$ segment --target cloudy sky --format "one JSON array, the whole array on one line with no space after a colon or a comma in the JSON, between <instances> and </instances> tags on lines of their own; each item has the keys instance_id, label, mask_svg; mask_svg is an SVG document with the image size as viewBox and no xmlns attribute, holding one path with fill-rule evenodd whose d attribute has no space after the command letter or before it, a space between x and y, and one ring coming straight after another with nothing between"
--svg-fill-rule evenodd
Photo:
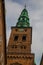
<instances>
[{"instance_id":1,"label":"cloudy sky","mask_svg":"<svg viewBox=\"0 0 43 65\"><path fill-rule=\"evenodd\" d=\"M35 53L35 61L37 65L41 64L40 63L41 58L43 51L43 0L5 0L6 16L6 24L7 38L7 42L8 44L8 40L10 35L11 30L11 26L15 26L17 21L18 21L18 18L20 14L24 7L24 6L26 2L28 13L29 13L30 23L31 27L32 25L32 43L31 47L32 49L32 53Z\"/></svg>"}]
</instances>

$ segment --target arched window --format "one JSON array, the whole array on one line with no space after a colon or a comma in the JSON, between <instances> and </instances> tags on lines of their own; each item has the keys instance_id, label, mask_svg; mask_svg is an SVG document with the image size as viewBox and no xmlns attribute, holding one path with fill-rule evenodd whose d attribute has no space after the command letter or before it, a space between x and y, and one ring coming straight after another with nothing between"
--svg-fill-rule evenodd
<instances>
[{"instance_id":1,"label":"arched window","mask_svg":"<svg viewBox=\"0 0 43 65\"><path fill-rule=\"evenodd\" d=\"M14 37L14 41L17 41L18 40L18 36L17 35Z\"/></svg>"},{"instance_id":2,"label":"arched window","mask_svg":"<svg viewBox=\"0 0 43 65\"><path fill-rule=\"evenodd\" d=\"M22 41L26 41L26 35L23 35L22 40Z\"/></svg>"}]
</instances>

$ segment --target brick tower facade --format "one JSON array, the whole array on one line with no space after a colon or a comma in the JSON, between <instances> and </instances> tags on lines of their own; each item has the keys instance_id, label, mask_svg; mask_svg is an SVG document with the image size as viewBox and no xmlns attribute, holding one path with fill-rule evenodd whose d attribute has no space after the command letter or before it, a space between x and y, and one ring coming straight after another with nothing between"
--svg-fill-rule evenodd
<instances>
[{"instance_id":1,"label":"brick tower facade","mask_svg":"<svg viewBox=\"0 0 43 65\"><path fill-rule=\"evenodd\" d=\"M4 4L4 0L0 0L0 65L5 65L5 61L6 61L5 57L6 53L5 55L6 49L5 50L6 47L6 37L5 24L5 11Z\"/></svg>"},{"instance_id":2,"label":"brick tower facade","mask_svg":"<svg viewBox=\"0 0 43 65\"><path fill-rule=\"evenodd\" d=\"M29 18L28 17L28 13L25 7L23 10L24 11L22 11L17 23L15 27L11 27L11 33L8 44L8 48L7 52L8 50L7 55L7 65L34 65L34 55L35 54L31 53L31 49L32 39L32 27L30 27Z\"/></svg>"}]
</instances>

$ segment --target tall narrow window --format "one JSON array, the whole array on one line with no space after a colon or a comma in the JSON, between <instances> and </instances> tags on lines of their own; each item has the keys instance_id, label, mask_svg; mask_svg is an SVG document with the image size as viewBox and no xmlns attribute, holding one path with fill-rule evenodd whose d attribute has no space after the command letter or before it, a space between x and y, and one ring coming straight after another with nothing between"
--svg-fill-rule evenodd
<instances>
[{"instance_id":1,"label":"tall narrow window","mask_svg":"<svg viewBox=\"0 0 43 65\"><path fill-rule=\"evenodd\" d=\"M24 46L24 49L26 49L26 46Z\"/></svg>"},{"instance_id":2,"label":"tall narrow window","mask_svg":"<svg viewBox=\"0 0 43 65\"><path fill-rule=\"evenodd\" d=\"M14 39L14 41L17 41L18 40L18 36L15 36Z\"/></svg>"},{"instance_id":3,"label":"tall narrow window","mask_svg":"<svg viewBox=\"0 0 43 65\"><path fill-rule=\"evenodd\" d=\"M17 45L15 45L15 48L17 48Z\"/></svg>"},{"instance_id":4,"label":"tall narrow window","mask_svg":"<svg viewBox=\"0 0 43 65\"><path fill-rule=\"evenodd\" d=\"M26 37L25 34L22 38L22 41L26 41Z\"/></svg>"}]
</instances>

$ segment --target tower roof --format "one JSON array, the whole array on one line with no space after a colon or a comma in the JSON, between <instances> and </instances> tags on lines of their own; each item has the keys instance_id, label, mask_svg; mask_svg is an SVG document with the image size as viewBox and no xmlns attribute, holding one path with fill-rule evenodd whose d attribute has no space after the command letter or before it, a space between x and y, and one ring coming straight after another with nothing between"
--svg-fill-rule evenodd
<instances>
[{"instance_id":1,"label":"tower roof","mask_svg":"<svg viewBox=\"0 0 43 65\"><path fill-rule=\"evenodd\" d=\"M15 26L20 27L29 27L30 26L29 19L28 12L26 8L26 5L25 7L22 11L19 18L18 19L17 25Z\"/></svg>"},{"instance_id":2,"label":"tower roof","mask_svg":"<svg viewBox=\"0 0 43 65\"><path fill-rule=\"evenodd\" d=\"M23 9L22 13L21 11L21 16L24 16L28 18L28 11L25 9Z\"/></svg>"}]
</instances>

